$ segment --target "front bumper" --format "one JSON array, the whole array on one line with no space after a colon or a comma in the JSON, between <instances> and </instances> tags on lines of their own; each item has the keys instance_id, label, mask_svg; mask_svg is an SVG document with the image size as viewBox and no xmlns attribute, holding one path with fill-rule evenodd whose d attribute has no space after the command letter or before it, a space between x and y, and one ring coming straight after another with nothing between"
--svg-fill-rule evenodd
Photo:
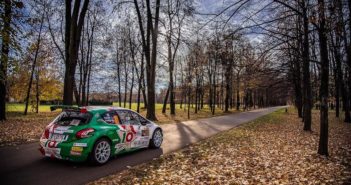
<instances>
[{"instance_id":1,"label":"front bumper","mask_svg":"<svg viewBox=\"0 0 351 185\"><path fill-rule=\"evenodd\" d=\"M91 150L87 139L78 140L73 142L60 142L54 141L47 139L40 139L40 146L39 150L44 156L54 158L73 161L78 162L86 161L89 155Z\"/></svg>"}]
</instances>

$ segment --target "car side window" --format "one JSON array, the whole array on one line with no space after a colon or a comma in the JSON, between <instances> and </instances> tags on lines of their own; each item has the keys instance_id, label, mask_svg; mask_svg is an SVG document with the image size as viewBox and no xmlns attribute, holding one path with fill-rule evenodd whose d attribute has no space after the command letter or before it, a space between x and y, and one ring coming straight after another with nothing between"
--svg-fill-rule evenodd
<instances>
[{"instance_id":1,"label":"car side window","mask_svg":"<svg viewBox=\"0 0 351 185\"><path fill-rule=\"evenodd\" d=\"M141 123L140 122L139 115L133 112L130 112L131 118L131 124L136 125L140 125Z\"/></svg>"},{"instance_id":2,"label":"car side window","mask_svg":"<svg viewBox=\"0 0 351 185\"><path fill-rule=\"evenodd\" d=\"M112 124L113 122L113 118L111 112L108 112L102 115L102 119L107 123Z\"/></svg>"},{"instance_id":3,"label":"car side window","mask_svg":"<svg viewBox=\"0 0 351 185\"><path fill-rule=\"evenodd\" d=\"M117 113L120 119L122 125L129 125L130 123L130 118L131 120L130 115L128 111L121 110L123 111L117 111Z\"/></svg>"},{"instance_id":4,"label":"car side window","mask_svg":"<svg viewBox=\"0 0 351 185\"><path fill-rule=\"evenodd\" d=\"M108 112L104 114L103 113L102 117L105 122L111 124L120 124L120 121L117 114L114 112Z\"/></svg>"},{"instance_id":5,"label":"car side window","mask_svg":"<svg viewBox=\"0 0 351 185\"><path fill-rule=\"evenodd\" d=\"M130 111L126 110L121 110L116 112L118 113L121 123L121 124L126 125L139 125L140 123L138 116L138 115Z\"/></svg>"}]
</instances>

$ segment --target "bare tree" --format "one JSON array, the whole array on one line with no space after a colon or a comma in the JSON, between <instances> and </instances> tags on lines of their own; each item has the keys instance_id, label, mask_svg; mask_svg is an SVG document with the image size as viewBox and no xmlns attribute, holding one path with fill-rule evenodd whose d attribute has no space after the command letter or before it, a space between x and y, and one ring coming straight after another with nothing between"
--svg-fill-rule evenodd
<instances>
[{"instance_id":1,"label":"bare tree","mask_svg":"<svg viewBox=\"0 0 351 185\"><path fill-rule=\"evenodd\" d=\"M39 52L41 39L42 31L44 20L44 14L42 14L42 16L40 20L40 26L38 35L37 40L35 47L36 47L35 51L35 55L33 61L31 69L31 73L28 86L27 92L25 100L25 106L24 115L27 115L28 109L29 100L31 88L32 86L33 78L36 66L36 64ZM37 76L39 76L38 74ZM37 83L38 85L38 82ZM38 90L37 91L38 93ZM38 111L38 108L37 109Z\"/></svg>"},{"instance_id":2,"label":"bare tree","mask_svg":"<svg viewBox=\"0 0 351 185\"><path fill-rule=\"evenodd\" d=\"M159 18L160 0L156 0L155 7L155 15L153 16L152 14L150 0L146 0L146 15L147 19L146 28L146 33L145 33L143 20L140 9L138 1L134 0L134 4L136 9L138 20L140 32L142 39L142 44L146 62L147 92L147 113L146 117L151 120L157 120L155 112L155 79L156 75L155 71L156 69L157 49L158 29Z\"/></svg>"},{"instance_id":3,"label":"bare tree","mask_svg":"<svg viewBox=\"0 0 351 185\"><path fill-rule=\"evenodd\" d=\"M79 47L81 39L82 28L84 23L85 16L88 8L89 0L85 0L82 4L80 0L71 1L73 0L66 0L65 3L65 35L65 70L64 85L63 104L68 105L73 105L73 90L76 89L75 80L74 76L75 76L76 69L78 56ZM72 2L73 4L73 10L72 7Z\"/></svg>"}]
</instances>

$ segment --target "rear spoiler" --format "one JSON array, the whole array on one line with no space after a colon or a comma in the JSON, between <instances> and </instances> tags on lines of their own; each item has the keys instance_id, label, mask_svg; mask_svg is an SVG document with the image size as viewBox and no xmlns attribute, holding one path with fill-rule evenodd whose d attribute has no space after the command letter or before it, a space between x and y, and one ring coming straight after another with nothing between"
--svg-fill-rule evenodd
<instances>
[{"instance_id":1,"label":"rear spoiler","mask_svg":"<svg viewBox=\"0 0 351 185\"><path fill-rule=\"evenodd\" d=\"M53 111L58 110L56 109L69 110L75 111L79 111L82 109L79 107L74 106L60 105L53 105L55 106L50 106L50 110Z\"/></svg>"}]
</instances>

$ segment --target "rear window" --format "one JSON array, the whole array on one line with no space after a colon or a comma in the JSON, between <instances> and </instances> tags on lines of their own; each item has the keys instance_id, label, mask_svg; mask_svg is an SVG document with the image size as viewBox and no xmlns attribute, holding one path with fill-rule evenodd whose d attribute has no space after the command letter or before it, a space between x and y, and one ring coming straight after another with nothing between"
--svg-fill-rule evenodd
<instances>
[{"instance_id":1,"label":"rear window","mask_svg":"<svg viewBox=\"0 0 351 185\"><path fill-rule=\"evenodd\" d=\"M55 124L63 126L76 126L86 124L89 122L91 118L91 114L89 113L82 113L79 111L64 111L58 116L54 122Z\"/></svg>"}]
</instances>

